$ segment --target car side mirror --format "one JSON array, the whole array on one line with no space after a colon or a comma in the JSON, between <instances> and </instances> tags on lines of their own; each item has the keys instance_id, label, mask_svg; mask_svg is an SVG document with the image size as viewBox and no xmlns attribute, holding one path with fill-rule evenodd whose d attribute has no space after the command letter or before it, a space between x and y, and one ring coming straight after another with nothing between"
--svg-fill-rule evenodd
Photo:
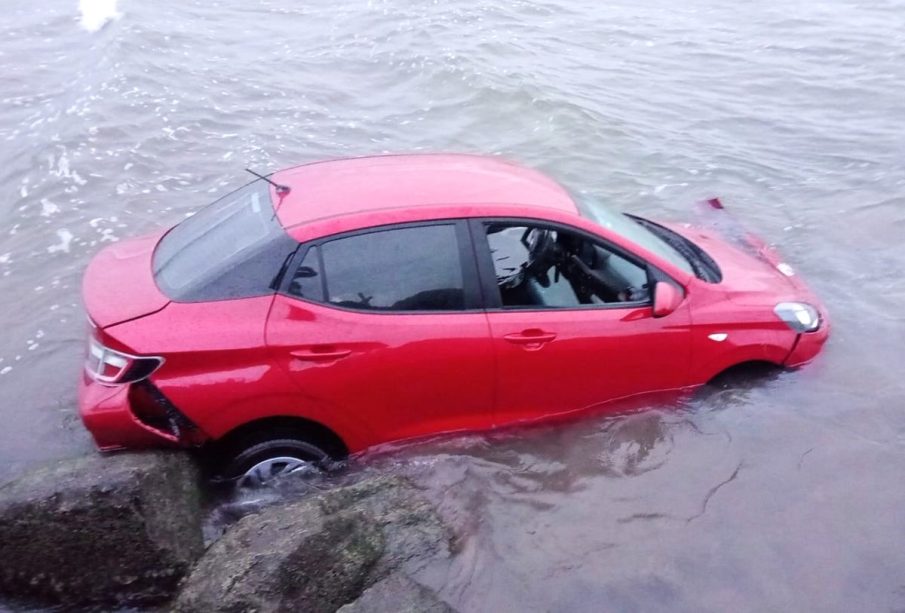
<instances>
[{"instance_id":1,"label":"car side mirror","mask_svg":"<svg viewBox=\"0 0 905 613\"><path fill-rule=\"evenodd\" d=\"M661 281L655 284L654 290L653 313L653 317L664 317L672 313L679 307L682 302L684 297L680 290L670 283Z\"/></svg>"}]
</instances>

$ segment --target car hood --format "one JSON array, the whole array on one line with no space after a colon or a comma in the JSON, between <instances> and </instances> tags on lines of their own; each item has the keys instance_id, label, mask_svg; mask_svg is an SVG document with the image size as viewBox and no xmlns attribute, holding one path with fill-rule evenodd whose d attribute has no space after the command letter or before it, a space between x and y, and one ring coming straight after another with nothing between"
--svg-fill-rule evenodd
<instances>
[{"instance_id":1,"label":"car hood","mask_svg":"<svg viewBox=\"0 0 905 613\"><path fill-rule=\"evenodd\" d=\"M789 265L783 261L779 253L754 236L728 236L713 229L694 226L687 224L668 223L663 225L695 243L716 261L722 273L721 286L731 301L743 303L762 303L767 296L769 302L801 299L811 294L803 282Z\"/></svg>"},{"instance_id":2,"label":"car hood","mask_svg":"<svg viewBox=\"0 0 905 613\"><path fill-rule=\"evenodd\" d=\"M164 232L159 232L151 235L127 240L107 246L92 259L85 272L83 283L83 298L89 317L101 329L159 311L169 303L169 299L158 289L153 277L152 264L153 251Z\"/></svg>"}]
</instances>

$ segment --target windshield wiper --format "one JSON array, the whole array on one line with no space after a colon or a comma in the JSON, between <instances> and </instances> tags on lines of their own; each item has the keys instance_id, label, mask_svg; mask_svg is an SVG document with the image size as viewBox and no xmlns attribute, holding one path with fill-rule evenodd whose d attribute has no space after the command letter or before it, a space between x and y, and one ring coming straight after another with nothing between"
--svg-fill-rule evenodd
<instances>
[{"instance_id":1,"label":"windshield wiper","mask_svg":"<svg viewBox=\"0 0 905 613\"><path fill-rule=\"evenodd\" d=\"M722 279L722 275L716 263L694 243L673 231L656 223L640 217L630 215L630 217L652 232L676 250L680 255L686 259L697 277L708 282L718 282Z\"/></svg>"}]
</instances>

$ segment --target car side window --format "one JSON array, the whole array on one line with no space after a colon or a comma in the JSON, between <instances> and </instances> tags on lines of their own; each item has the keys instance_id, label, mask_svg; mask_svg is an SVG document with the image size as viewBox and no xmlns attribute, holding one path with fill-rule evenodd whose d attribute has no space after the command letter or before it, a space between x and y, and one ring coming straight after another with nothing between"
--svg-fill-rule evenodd
<instances>
[{"instance_id":1,"label":"car side window","mask_svg":"<svg viewBox=\"0 0 905 613\"><path fill-rule=\"evenodd\" d=\"M646 269L604 245L581 234L539 225L494 222L485 224L486 234L492 258L502 306L512 308L572 308L590 305L611 305L644 303L650 300L650 286Z\"/></svg>"},{"instance_id":2,"label":"car side window","mask_svg":"<svg viewBox=\"0 0 905 613\"><path fill-rule=\"evenodd\" d=\"M329 240L321 245L323 273L326 279L326 302L342 307L378 311L416 311L461 310L465 308L465 292L455 223L407 227L380 230Z\"/></svg>"},{"instance_id":3,"label":"car side window","mask_svg":"<svg viewBox=\"0 0 905 613\"><path fill-rule=\"evenodd\" d=\"M303 259L291 278L288 289L290 294L303 298L319 302L324 301L323 281L320 269L320 261L317 245L312 245L307 251Z\"/></svg>"}]
</instances>

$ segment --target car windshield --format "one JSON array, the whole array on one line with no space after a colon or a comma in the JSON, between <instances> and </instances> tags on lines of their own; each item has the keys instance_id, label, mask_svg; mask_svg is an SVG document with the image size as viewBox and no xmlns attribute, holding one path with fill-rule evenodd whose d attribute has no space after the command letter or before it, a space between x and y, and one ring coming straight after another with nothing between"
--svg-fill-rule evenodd
<instances>
[{"instance_id":1,"label":"car windshield","mask_svg":"<svg viewBox=\"0 0 905 613\"><path fill-rule=\"evenodd\" d=\"M268 183L256 181L227 195L196 213L169 231L162 239L155 250L153 266L155 278L162 291L174 300L193 299L227 272L249 260L254 260L259 253L266 250L276 241L281 241L286 235L274 213Z\"/></svg>"},{"instance_id":2,"label":"car windshield","mask_svg":"<svg viewBox=\"0 0 905 613\"><path fill-rule=\"evenodd\" d=\"M578 196L576 199L581 215L614 232L662 258L689 274L695 274L692 264L673 247L629 216L612 210L586 197Z\"/></svg>"}]
</instances>

